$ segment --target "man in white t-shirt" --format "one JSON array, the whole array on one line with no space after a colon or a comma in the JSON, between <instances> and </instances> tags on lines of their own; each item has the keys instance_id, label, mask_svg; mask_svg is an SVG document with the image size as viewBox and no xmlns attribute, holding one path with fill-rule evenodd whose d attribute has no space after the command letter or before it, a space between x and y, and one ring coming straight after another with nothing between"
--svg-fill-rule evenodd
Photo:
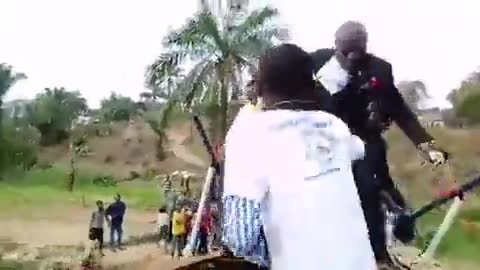
<instances>
[{"instance_id":1,"label":"man in white t-shirt","mask_svg":"<svg viewBox=\"0 0 480 270\"><path fill-rule=\"evenodd\" d=\"M375 260L368 238L368 232L351 169L351 160L360 159L364 156L364 147L360 139L352 135L346 125L337 117L319 110L314 88L312 59L307 53L295 45L285 44L269 50L260 60L259 77L255 87L259 96L263 98L265 112L238 115L227 135L224 186L224 223L223 242L235 255L273 270L294 270L298 269L325 270L376 270Z\"/></svg>"}]
</instances>

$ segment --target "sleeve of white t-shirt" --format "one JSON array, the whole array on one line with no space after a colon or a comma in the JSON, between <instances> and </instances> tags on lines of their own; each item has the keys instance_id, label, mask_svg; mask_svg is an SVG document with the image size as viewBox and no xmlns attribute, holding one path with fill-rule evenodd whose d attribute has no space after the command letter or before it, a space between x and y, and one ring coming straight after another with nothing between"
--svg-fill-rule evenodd
<instances>
[{"instance_id":1,"label":"sleeve of white t-shirt","mask_svg":"<svg viewBox=\"0 0 480 270\"><path fill-rule=\"evenodd\" d=\"M227 136L225 146L224 196L234 195L257 201L262 201L268 189L268 185L266 177L264 173L265 162L262 158L264 151L262 143L263 138L258 127L255 126L255 115L251 114L236 118Z\"/></svg>"},{"instance_id":2,"label":"sleeve of white t-shirt","mask_svg":"<svg viewBox=\"0 0 480 270\"><path fill-rule=\"evenodd\" d=\"M363 159L365 155L365 147L364 143L358 136L351 134L350 137L349 145L350 151L351 160L353 161L356 160Z\"/></svg>"},{"instance_id":3,"label":"sleeve of white t-shirt","mask_svg":"<svg viewBox=\"0 0 480 270\"><path fill-rule=\"evenodd\" d=\"M357 136L352 134L345 122L344 122L338 117L334 116L333 125L334 123L335 128L340 136L346 140L341 140L347 144L349 156L351 161L359 160L364 158L365 154L365 145L363 141Z\"/></svg>"}]
</instances>

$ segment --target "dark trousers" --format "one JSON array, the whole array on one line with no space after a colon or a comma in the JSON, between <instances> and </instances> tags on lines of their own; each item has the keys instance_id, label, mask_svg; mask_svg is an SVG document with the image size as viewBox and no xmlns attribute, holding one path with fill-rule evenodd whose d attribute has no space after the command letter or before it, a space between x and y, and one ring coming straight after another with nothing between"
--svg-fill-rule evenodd
<instances>
[{"instance_id":1,"label":"dark trousers","mask_svg":"<svg viewBox=\"0 0 480 270\"><path fill-rule=\"evenodd\" d=\"M176 251L178 257L182 256L182 251L184 246L185 236L183 235L172 235L171 254L172 257L174 257Z\"/></svg>"},{"instance_id":2,"label":"dark trousers","mask_svg":"<svg viewBox=\"0 0 480 270\"><path fill-rule=\"evenodd\" d=\"M382 137L377 143L371 143L369 147L371 152L374 152L370 156L370 161L374 168L375 177L380 186L381 190L387 192L393 200L399 207L404 208L407 206L405 200L400 192L396 187L391 177L387 160L387 148L386 143Z\"/></svg>"},{"instance_id":3,"label":"dark trousers","mask_svg":"<svg viewBox=\"0 0 480 270\"><path fill-rule=\"evenodd\" d=\"M198 248L198 254L203 255L208 254L208 233L204 232L205 231L200 231L197 238L196 245Z\"/></svg>"},{"instance_id":4,"label":"dark trousers","mask_svg":"<svg viewBox=\"0 0 480 270\"><path fill-rule=\"evenodd\" d=\"M111 228L110 229L110 245L112 248L115 244L115 232L117 235L117 242L118 246L121 246L122 244L122 239L123 231L122 224L112 224Z\"/></svg>"},{"instance_id":5,"label":"dark trousers","mask_svg":"<svg viewBox=\"0 0 480 270\"><path fill-rule=\"evenodd\" d=\"M382 208L380 192L381 190L381 185L375 180L374 162L378 157L377 150L380 148L374 143L368 143L365 147L366 153L365 158L354 162L353 169L354 176L365 217L369 233L370 242L376 259L378 261L382 261L389 260L389 257L386 246L385 221L385 216Z\"/></svg>"}]
</instances>

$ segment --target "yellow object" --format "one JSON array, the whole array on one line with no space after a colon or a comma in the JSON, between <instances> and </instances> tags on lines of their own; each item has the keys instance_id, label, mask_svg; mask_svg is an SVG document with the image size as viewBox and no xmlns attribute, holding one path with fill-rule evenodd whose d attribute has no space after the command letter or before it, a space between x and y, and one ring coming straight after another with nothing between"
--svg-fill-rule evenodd
<instances>
[{"instance_id":1,"label":"yellow object","mask_svg":"<svg viewBox=\"0 0 480 270\"><path fill-rule=\"evenodd\" d=\"M242 108L246 111L251 112L255 112L259 111L257 107L255 105L248 103L250 104L247 104Z\"/></svg>"},{"instance_id":2,"label":"yellow object","mask_svg":"<svg viewBox=\"0 0 480 270\"><path fill-rule=\"evenodd\" d=\"M172 234L175 235L181 235L185 233L186 232L185 228L186 218L185 213L181 212L175 212L173 213L172 222Z\"/></svg>"},{"instance_id":3,"label":"yellow object","mask_svg":"<svg viewBox=\"0 0 480 270\"><path fill-rule=\"evenodd\" d=\"M263 103L261 99L259 98L257 102L257 104L248 103L242 107L241 111L252 112L258 112L262 111Z\"/></svg>"}]
</instances>

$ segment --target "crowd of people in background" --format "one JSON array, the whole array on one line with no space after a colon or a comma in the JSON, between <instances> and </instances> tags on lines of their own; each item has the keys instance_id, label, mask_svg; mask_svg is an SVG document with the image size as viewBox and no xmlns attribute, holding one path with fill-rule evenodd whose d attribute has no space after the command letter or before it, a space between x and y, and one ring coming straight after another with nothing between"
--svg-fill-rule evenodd
<instances>
[{"instance_id":1,"label":"crowd of people in background","mask_svg":"<svg viewBox=\"0 0 480 270\"><path fill-rule=\"evenodd\" d=\"M193 209L187 206L178 205L174 207L173 211L169 212L164 206L158 210L158 214L156 222L156 227L158 235L158 246L163 249L164 252L171 254L172 258L178 258L182 256L182 252L189 240L191 241L193 227L196 216L198 213ZM209 209L205 209L203 212L199 228L199 230L193 251L194 255L205 255L209 253L213 234L214 222L214 218L213 211Z\"/></svg>"},{"instance_id":2,"label":"crowd of people in background","mask_svg":"<svg viewBox=\"0 0 480 270\"><path fill-rule=\"evenodd\" d=\"M156 228L158 235L158 246L163 249L165 253L171 254L172 258L181 257L183 250L191 239L192 235L192 231L197 213L198 203L198 198L192 195L189 184L191 176L185 173L181 173L176 171L166 177L162 182L163 193L165 201L165 206L159 208L158 213ZM199 229L193 250L194 255L204 255L209 253L211 244L214 237L215 209L210 207L203 210ZM172 187L172 178L179 177L180 189L175 191Z\"/></svg>"}]
</instances>

